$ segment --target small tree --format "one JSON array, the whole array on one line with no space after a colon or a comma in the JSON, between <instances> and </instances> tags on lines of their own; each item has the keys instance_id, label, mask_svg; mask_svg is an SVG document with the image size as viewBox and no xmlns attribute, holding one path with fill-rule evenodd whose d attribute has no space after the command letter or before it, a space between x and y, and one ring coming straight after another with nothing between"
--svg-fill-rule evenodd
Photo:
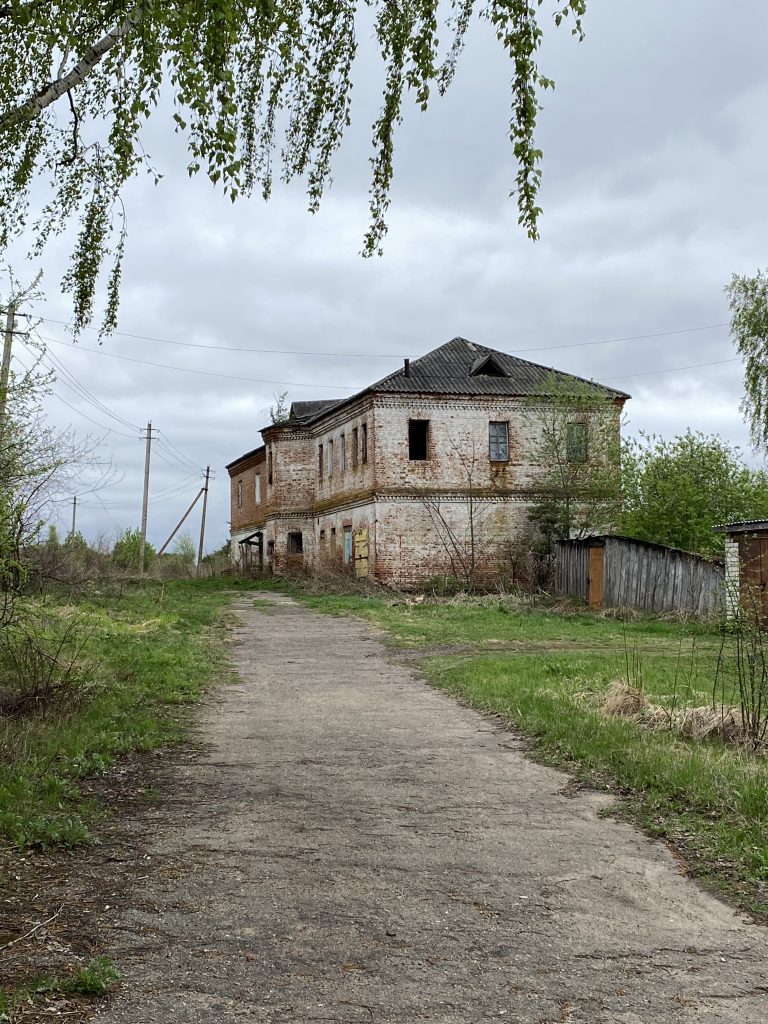
<instances>
[{"instance_id":1,"label":"small tree","mask_svg":"<svg viewBox=\"0 0 768 1024\"><path fill-rule=\"evenodd\" d=\"M536 486L539 493L529 513L530 520L543 537L548 547L558 540L577 539L599 530L606 530L615 524L621 505L619 473L620 459L620 407L615 396L608 395L597 386L575 381L562 382L553 377L544 392L529 401L525 416L526 424L536 447Z\"/></svg>"},{"instance_id":2,"label":"small tree","mask_svg":"<svg viewBox=\"0 0 768 1024\"><path fill-rule=\"evenodd\" d=\"M14 599L27 579L32 548L37 545L44 522L50 518L53 504L63 492L72 493L73 483L92 461L93 443L90 439L78 440L72 430L58 431L46 424L41 411L41 400L51 384L51 375L40 373L37 364L20 376L11 371L4 394L5 410L0 425L0 592L2 599L0 622L8 622L12 614ZM59 544L55 529L49 536L51 550Z\"/></svg>"},{"instance_id":3,"label":"small tree","mask_svg":"<svg viewBox=\"0 0 768 1024\"><path fill-rule=\"evenodd\" d=\"M193 567L195 563L197 555L195 544L189 533L182 533L177 539L174 545L173 552L184 565L189 568Z\"/></svg>"},{"instance_id":4,"label":"small tree","mask_svg":"<svg viewBox=\"0 0 768 1024\"><path fill-rule=\"evenodd\" d=\"M119 536L114 545L112 553L112 560L114 565L121 569L139 573L140 565L141 531L137 529L125 529ZM155 558L155 549L148 541L145 546L145 568L149 570Z\"/></svg>"},{"instance_id":5,"label":"small tree","mask_svg":"<svg viewBox=\"0 0 768 1024\"><path fill-rule=\"evenodd\" d=\"M279 396L275 394L275 406L271 406L269 411L270 419L272 424L277 424L286 422L289 418L290 412L287 400L288 391L284 391Z\"/></svg>"},{"instance_id":6,"label":"small tree","mask_svg":"<svg viewBox=\"0 0 768 1024\"><path fill-rule=\"evenodd\" d=\"M478 494L477 481L478 460L475 442L471 437L459 442L452 442L452 450L463 475L462 500L457 504L456 497L444 502L439 495L419 492L423 506L427 511L433 527L451 567L452 575L469 590L473 590L477 584L478 556L483 540L483 525L488 502Z\"/></svg>"}]
</instances>

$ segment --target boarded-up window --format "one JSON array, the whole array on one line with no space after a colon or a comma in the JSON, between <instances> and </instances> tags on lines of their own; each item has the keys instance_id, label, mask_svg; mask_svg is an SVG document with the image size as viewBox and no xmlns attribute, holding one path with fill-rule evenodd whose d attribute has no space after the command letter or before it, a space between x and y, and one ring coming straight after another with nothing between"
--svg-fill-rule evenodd
<instances>
[{"instance_id":1,"label":"boarded-up window","mask_svg":"<svg viewBox=\"0 0 768 1024\"><path fill-rule=\"evenodd\" d=\"M491 421L489 424L489 459L493 461L507 462L509 458L509 450L508 423L501 421Z\"/></svg>"},{"instance_id":2,"label":"boarded-up window","mask_svg":"<svg viewBox=\"0 0 768 1024\"><path fill-rule=\"evenodd\" d=\"M567 457L569 462L586 462L588 453L587 448L588 435L587 434L587 424L580 422L576 422L567 424Z\"/></svg>"},{"instance_id":3,"label":"boarded-up window","mask_svg":"<svg viewBox=\"0 0 768 1024\"><path fill-rule=\"evenodd\" d=\"M332 439L327 442L327 473L329 478L333 476L334 460L334 443Z\"/></svg>"},{"instance_id":4,"label":"boarded-up window","mask_svg":"<svg viewBox=\"0 0 768 1024\"><path fill-rule=\"evenodd\" d=\"M358 464L358 456L359 434L358 428L356 426L352 431L351 463L352 467L356 468Z\"/></svg>"},{"instance_id":5,"label":"boarded-up window","mask_svg":"<svg viewBox=\"0 0 768 1024\"><path fill-rule=\"evenodd\" d=\"M368 435L367 424L363 423L361 426L361 460L364 465L368 462Z\"/></svg>"},{"instance_id":6,"label":"boarded-up window","mask_svg":"<svg viewBox=\"0 0 768 1024\"><path fill-rule=\"evenodd\" d=\"M303 553L303 536L301 532L288 532L288 553L292 555L301 554Z\"/></svg>"},{"instance_id":7,"label":"boarded-up window","mask_svg":"<svg viewBox=\"0 0 768 1024\"><path fill-rule=\"evenodd\" d=\"M254 489L255 499L255 503L257 504L261 503L262 498L261 489L261 475L257 472L255 475Z\"/></svg>"},{"instance_id":8,"label":"boarded-up window","mask_svg":"<svg viewBox=\"0 0 768 1024\"><path fill-rule=\"evenodd\" d=\"M344 526L344 537L343 560L345 564L349 564L352 560L353 554L353 549L352 526Z\"/></svg>"},{"instance_id":9,"label":"boarded-up window","mask_svg":"<svg viewBox=\"0 0 768 1024\"><path fill-rule=\"evenodd\" d=\"M344 433L341 433L339 440L339 449L340 471L343 472L346 470L346 438Z\"/></svg>"},{"instance_id":10,"label":"boarded-up window","mask_svg":"<svg viewBox=\"0 0 768 1024\"><path fill-rule=\"evenodd\" d=\"M429 420L413 419L408 420L408 437L409 459L413 461L423 461L428 459Z\"/></svg>"}]
</instances>

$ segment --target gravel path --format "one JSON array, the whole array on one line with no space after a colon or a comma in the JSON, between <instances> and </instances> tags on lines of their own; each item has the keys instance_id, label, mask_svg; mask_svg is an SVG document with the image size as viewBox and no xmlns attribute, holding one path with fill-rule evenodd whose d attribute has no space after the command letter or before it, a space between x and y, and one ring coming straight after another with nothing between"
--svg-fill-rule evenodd
<instances>
[{"instance_id":1,"label":"gravel path","mask_svg":"<svg viewBox=\"0 0 768 1024\"><path fill-rule=\"evenodd\" d=\"M220 688L203 711L204 753L180 767L174 800L160 812L152 859L178 869L150 871L117 933L113 955L124 972L126 984L99 1024L227 1024L247 1020L276 1024L323 1021L351 1024L469 1024L490 1021L574 1024L768 1021L767 934L681 876L668 850L626 825L597 816L607 799L597 794L570 795L567 776L525 759L514 736L424 684L406 665L394 665L365 624L315 614L276 594L265 609L243 594L234 603L243 623L235 632L234 660L241 682Z\"/></svg>"}]
</instances>

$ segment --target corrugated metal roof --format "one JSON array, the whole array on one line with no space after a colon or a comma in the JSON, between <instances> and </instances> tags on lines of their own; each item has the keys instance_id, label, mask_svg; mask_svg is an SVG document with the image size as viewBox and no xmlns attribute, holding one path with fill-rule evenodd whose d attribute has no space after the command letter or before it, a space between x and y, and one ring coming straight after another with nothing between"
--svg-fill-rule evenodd
<instances>
[{"instance_id":1,"label":"corrugated metal roof","mask_svg":"<svg viewBox=\"0 0 768 1024\"><path fill-rule=\"evenodd\" d=\"M719 524L713 527L713 532L719 533L744 532L768 530L768 520L750 520L746 521L740 521L724 524Z\"/></svg>"},{"instance_id":2,"label":"corrugated metal roof","mask_svg":"<svg viewBox=\"0 0 768 1024\"><path fill-rule=\"evenodd\" d=\"M315 421L323 416L331 406L341 407L368 393L416 393L482 396L530 397L551 394L551 383L588 385L601 397L623 399L631 397L626 393L589 380L479 345L460 337L456 337L438 348L409 363L408 371L404 366L349 398L333 403L306 418L305 422ZM487 374L482 373L486 360L490 360ZM317 403L300 403L310 405Z\"/></svg>"},{"instance_id":3,"label":"corrugated metal roof","mask_svg":"<svg viewBox=\"0 0 768 1024\"><path fill-rule=\"evenodd\" d=\"M224 467L228 470L234 467L238 464L256 455L260 452L265 450L265 446L263 444L256 448L243 454L228 464Z\"/></svg>"}]
</instances>

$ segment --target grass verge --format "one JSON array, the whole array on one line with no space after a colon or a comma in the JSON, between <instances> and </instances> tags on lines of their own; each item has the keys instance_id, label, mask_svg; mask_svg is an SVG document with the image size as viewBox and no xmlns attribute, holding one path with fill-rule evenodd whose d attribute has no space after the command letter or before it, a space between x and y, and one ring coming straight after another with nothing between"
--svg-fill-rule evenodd
<instances>
[{"instance_id":1,"label":"grass verge","mask_svg":"<svg viewBox=\"0 0 768 1024\"><path fill-rule=\"evenodd\" d=\"M765 922L768 918L768 760L715 740L693 741L665 732L650 732L629 720L605 717L599 706L612 681L623 678L642 689L663 707L705 704L712 700L714 674L719 663L725 700L734 681L731 666L722 662L719 633L716 627L643 618L625 623L585 611L569 614L518 607L512 602L487 599L421 604L351 595L317 595L294 590L295 597L320 612L357 615L386 630L393 647L424 653L419 663L429 681L472 707L497 715L531 739L531 756L564 769L583 782L619 796L613 813L672 843L685 856L689 873Z\"/></svg>"},{"instance_id":2,"label":"grass verge","mask_svg":"<svg viewBox=\"0 0 768 1024\"><path fill-rule=\"evenodd\" d=\"M24 616L43 623L53 649L58 650L56 636L74 637L76 665L59 688L46 693L45 700L29 713L0 718L0 835L20 850L28 847L71 846L90 841L89 825L102 811L81 797L81 779L104 772L122 755L177 744L186 734L187 717L183 706L197 700L210 680L222 672L224 628L222 610L234 581L96 583L76 605L51 599L24 608Z\"/></svg>"}]
</instances>

